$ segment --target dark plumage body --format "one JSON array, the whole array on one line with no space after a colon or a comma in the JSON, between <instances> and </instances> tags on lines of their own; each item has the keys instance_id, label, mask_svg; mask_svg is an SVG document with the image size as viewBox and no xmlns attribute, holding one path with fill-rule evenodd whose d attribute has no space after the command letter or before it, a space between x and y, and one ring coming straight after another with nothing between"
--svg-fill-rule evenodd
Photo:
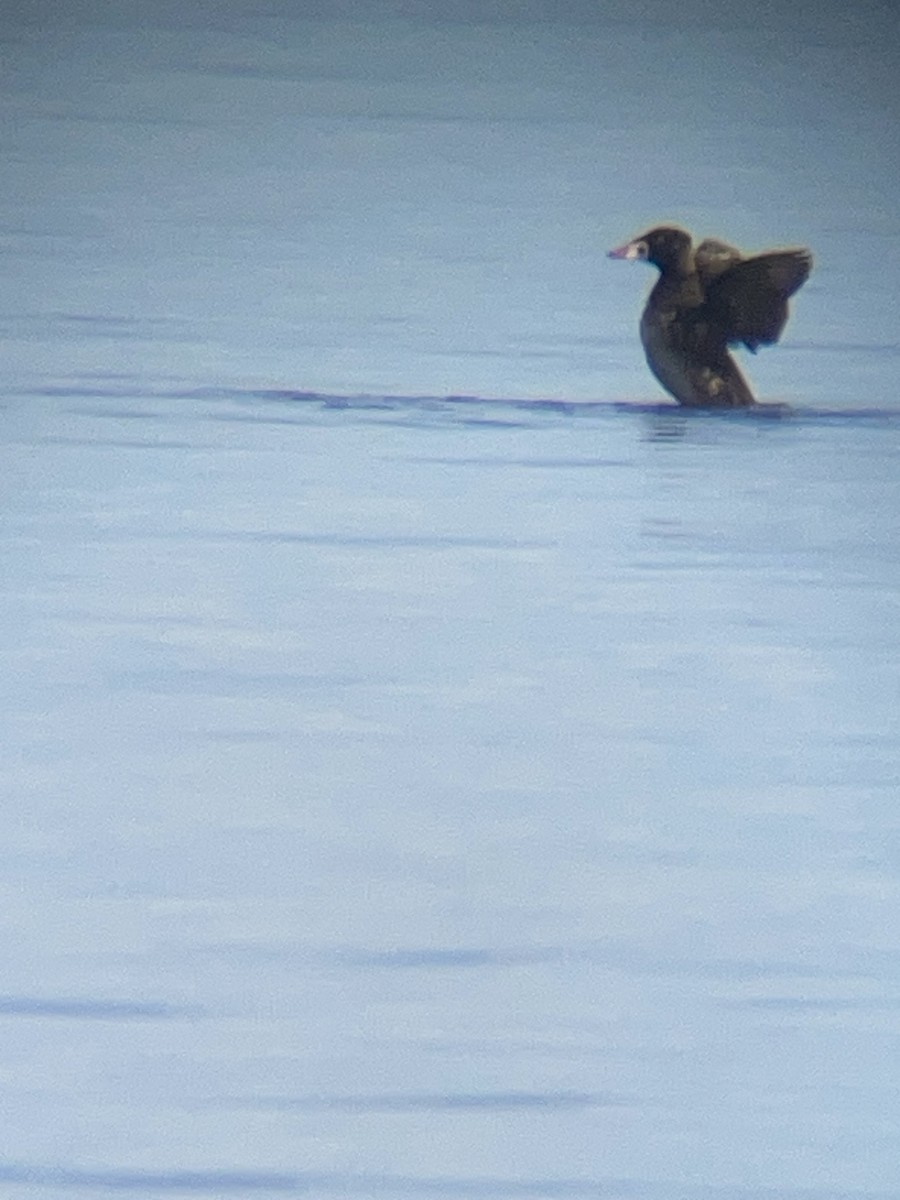
<instances>
[{"instance_id":1,"label":"dark plumage body","mask_svg":"<svg viewBox=\"0 0 900 1200\"><path fill-rule=\"evenodd\" d=\"M760 345L776 343L788 318L787 301L808 278L813 258L807 249L793 248L744 257L733 246L708 238L694 249L689 233L674 227L658 227L609 254L611 258L647 260L661 271L641 318L640 333L648 364L659 382L682 405L694 407L748 407L756 402L728 346L742 343L754 353Z\"/></svg>"}]
</instances>

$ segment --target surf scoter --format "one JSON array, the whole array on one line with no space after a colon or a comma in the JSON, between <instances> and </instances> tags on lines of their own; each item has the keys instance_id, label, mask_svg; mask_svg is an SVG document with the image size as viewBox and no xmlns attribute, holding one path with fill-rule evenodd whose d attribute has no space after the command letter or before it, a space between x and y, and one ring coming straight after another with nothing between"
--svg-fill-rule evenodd
<instances>
[{"instance_id":1,"label":"surf scoter","mask_svg":"<svg viewBox=\"0 0 900 1200\"><path fill-rule=\"evenodd\" d=\"M650 370L681 405L695 407L747 407L756 402L728 347L742 343L754 353L760 345L776 343L788 318L787 301L806 281L812 267L812 254L805 248L789 248L746 257L729 244L710 237L693 249L691 236L679 227L657 227L608 254L611 258L648 261L661 271L641 318L640 335Z\"/></svg>"}]
</instances>

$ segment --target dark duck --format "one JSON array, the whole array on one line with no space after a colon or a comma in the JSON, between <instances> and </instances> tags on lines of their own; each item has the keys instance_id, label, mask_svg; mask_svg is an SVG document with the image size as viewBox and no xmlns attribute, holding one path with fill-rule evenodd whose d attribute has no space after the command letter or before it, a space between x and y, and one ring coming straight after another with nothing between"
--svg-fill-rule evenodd
<instances>
[{"instance_id":1,"label":"dark duck","mask_svg":"<svg viewBox=\"0 0 900 1200\"><path fill-rule=\"evenodd\" d=\"M788 318L788 300L806 281L812 266L812 256L806 248L792 248L745 256L726 243L710 237L694 248L690 234L676 227L657 227L608 254L611 258L647 261L661 272L641 317L640 334L648 365L660 383L682 406L730 408L753 406L755 399L728 347L742 343L755 354L759 346L777 342Z\"/></svg>"}]
</instances>

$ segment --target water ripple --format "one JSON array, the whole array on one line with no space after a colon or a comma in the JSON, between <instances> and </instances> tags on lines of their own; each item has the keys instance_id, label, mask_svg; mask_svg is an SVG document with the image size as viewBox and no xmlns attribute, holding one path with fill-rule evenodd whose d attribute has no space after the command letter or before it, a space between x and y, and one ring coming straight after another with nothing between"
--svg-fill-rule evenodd
<instances>
[{"instance_id":1,"label":"water ripple","mask_svg":"<svg viewBox=\"0 0 900 1200\"><path fill-rule=\"evenodd\" d=\"M216 1196L266 1194L369 1196L493 1197L574 1198L588 1200L669 1200L689 1193L677 1182L618 1179L502 1179L486 1177L416 1177L407 1175L247 1170L130 1170L126 1168L88 1169L0 1162L0 1182L61 1189L96 1189L142 1193L183 1192ZM768 1187L690 1186L692 1200L896 1200L896 1193L824 1188L785 1189Z\"/></svg>"},{"instance_id":2,"label":"water ripple","mask_svg":"<svg viewBox=\"0 0 900 1200\"><path fill-rule=\"evenodd\" d=\"M68 998L47 998L23 996L0 996L0 1015L106 1020L152 1020L177 1018L196 1014L167 1004L148 1002L87 1000Z\"/></svg>"}]
</instances>

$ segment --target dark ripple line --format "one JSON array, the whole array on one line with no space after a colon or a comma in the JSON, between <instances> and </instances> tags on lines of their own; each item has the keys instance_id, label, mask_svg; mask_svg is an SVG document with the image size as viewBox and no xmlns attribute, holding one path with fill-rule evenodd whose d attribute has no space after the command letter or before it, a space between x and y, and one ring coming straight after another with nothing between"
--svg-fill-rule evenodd
<instances>
[{"instance_id":1,"label":"dark ripple line","mask_svg":"<svg viewBox=\"0 0 900 1200\"><path fill-rule=\"evenodd\" d=\"M288 1111L307 1111L330 1110L358 1112L401 1112L491 1110L560 1110L626 1106L636 1103L636 1098L610 1093L550 1092L510 1092L506 1093L471 1093L406 1095L402 1094L331 1096L263 1096L240 1099L235 1102L241 1106Z\"/></svg>"},{"instance_id":2,"label":"dark ripple line","mask_svg":"<svg viewBox=\"0 0 900 1200\"><path fill-rule=\"evenodd\" d=\"M279 1172L228 1170L187 1170L149 1171L121 1169L96 1170L0 1162L0 1182L59 1188L92 1188L110 1191L174 1192L181 1191L218 1195L238 1193L269 1193L366 1195L473 1196L568 1198L636 1197L640 1200L668 1200L688 1193L682 1184L628 1179L558 1179L442 1178L379 1174L346 1174L315 1172ZM896 1200L896 1193L808 1188L742 1187L699 1185L689 1189L694 1200Z\"/></svg>"},{"instance_id":3,"label":"dark ripple line","mask_svg":"<svg viewBox=\"0 0 900 1200\"><path fill-rule=\"evenodd\" d=\"M870 960L847 962L840 969L834 965L775 959L707 959L662 957L631 945L610 942L583 944L538 945L531 947L398 947L386 950L370 950L358 948L336 949L319 955L325 960L354 968L412 969L501 967L566 963L584 963L624 971L630 975L672 978L692 977L725 981L757 981L762 978L785 977L814 980L839 978L853 980L873 978ZM721 1001L738 1006L753 1005L767 1007L792 1002L778 999ZM850 998L844 1002L855 1007L869 1004L892 1005L900 1002L892 998L884 999ZM797 1003L832 1005L842 1000L802 1001Z\"/></svg>"},{"instance_id":4,"label":"dark ripple line","mask_svg":"<svg viewBox=\"0 0 900 1200\"><path fill-rule=\"evenodd\" d=\"M196 443L171 440L144 440L117 438L101 438L73 437L58 435L48 435L36 439L41 445L56 446L74 446L91 449L113 447L119 449L132 449L164 451L196 451L198 448ZM13 443L19 445L33 445L35 440L23 440Z\"/></svg>"},{"instance_id":5,"label":"dark ripple line","mask_svg":"<svg viewBox=\"0 0 900 1200\"><path fill-rule=\"evenodd\" d=\"M319 534L264 530L177 530L170 532L141 533L142 538L158 540L186 540L255 543L318 545L334 546L399 548L437 550L463 548L494 550L551 548L555 543L551 541L471 537L452 535L405 535L383 534L371 535L328 533ZM123 535L130 539L131 535L127 532ZM116 540L115 534L108 540Z\"/></svg>"},{"instance_id":6,"label":"dark ripple line","mask_svg":"<svg viewBox=\"0 0 900 1200\"><path fill-rule=\"evenodd\" d=\"M646 413L681 417L687 420L768 420L787 417L803 420L900 420L900 408L855 407L839 408L769 402L742 409L688 409L671 402L621 399L567 399L559 397L496 397L451 393L441 396L361 393L343 395L298 389L196 388L182 391L149 393L155 398L215 399L245 402L255 400L293 404L317 404L334 409L394 409L401 408L450 410L482 406L488 408L512 407L520 411L543 411L564 416L631 414Z\"/></svg>"},{"instance_id":7,"label":"dark ripple line","mask_svg":"<svg viewBox=\"0 0 900 1200\"><path fill-rule=\"evenodd\" d=\"M851 997L829 998L781 997L765 997L730 1000L724 1001L721 1006L734 1009L746 1009L787 1013L796 1011L811 1012L872 1011L885 1010L889 1011L900 1008L900 997Z\"/></svg>"},{"instance_id":8,"label":"dark ripple line","mask_svg":"<svg viewBox=\"0 0 900 1200\"><path fill-rule=\"evenodd\" d=\"M429 948L425 947L382 951L344 951L337 956L343 961L352 965L366 968L379 967L394 969L446 967L444 968L474 968L486 966L505 966L556 961L560 953L558 948L543 949L499 950L478 947L468 948Z\"/></svg>"},{"instance_id":9,"label":"dark ripple line","mask_svg":"<svg viewBox=\"0 0 900 1200\"><path fill-rule=\"evenodd\" d=\"M211 387L164 389L104 389L97 386L47 385L30 389L28 394L53 397L70 397L157 399L248 402L256 400L269 403L314 404L336 410L458 409L473 405L491 408L511 407L521 411L546 411L560 415L612 415L619 413L677 416L684 421L756 421L788 418L801 421L900 421L900 408L856 407L836 408L767 402L738 410L685 408L672 403L641 400L497 397L457 394L439 396L366 394L342 395L298 389L251 389ZM498 422L504 427L518 428L508 422ZM894 347L875 347L893 352Z\"/></svg>"},{"instance_id":10,"label":"dark ripple line","mask_svg":"<svg viewBox=\"0 0 900 1200\"><path fill-rule=\"evenodd\" d=\"M0 1015L108 1020L149 1020L177 1018L197 1014L161 1003L84 1000L61 998L57 999L22 996L0 996Z\"/></svg>"},{"instance_id":11,"label":"dark ripple line","mask_svg":"<svg viewBox=\"0 0 900 1200\"><path fill-rule=\"evenodd\" d=\"M609 458L506 458L484 456L460 457L438 456L393 456L393 461L403 461L429 465L456 466L497 467L501 468L516 467L543 469L594 468L603 467L631 467L635 465L633 460Z\"/></svg>"}]
</instances>

